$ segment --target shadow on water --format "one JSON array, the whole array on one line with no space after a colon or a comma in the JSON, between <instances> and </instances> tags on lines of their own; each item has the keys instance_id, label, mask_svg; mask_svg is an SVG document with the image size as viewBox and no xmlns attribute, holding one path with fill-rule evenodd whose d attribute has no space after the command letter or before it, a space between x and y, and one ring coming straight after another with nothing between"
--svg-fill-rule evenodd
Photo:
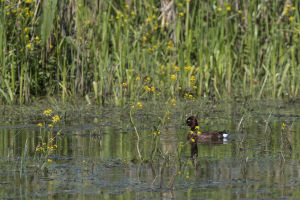
<instances>
[{"instance_id":1,"label":"shadow on water","mask_svg":"<svg viewBox=\"0 0 300 200\"><path fill-rule=\"evenodd\" d=\"M182 199L197 199L201 198L216 199L251 198L300 198L300 192L300 136L299 132L300 128L300 102L293 105L273 102L255 102L247 104L222 103L215 105L203 102L188 106L184 103L178 103L171 111L170 118L160 129L160 134L157 140L153 140L153 136L159 117L163 112L163 105L154 106L150 104L134 114L135 124L140 135L139 148L143 161L139 160L136 146L137 142L136 134L128 116L129 108L98 108L88 107L79 111L73 110L60 111L61 121L55 125L51 131L44 131L36 125L47 120L40 110L27 116L23 114L15 114L15 109L5 108L0 126L0 198L85 198L92 199L96 198L107 199L115 198L130 199L154 199L158 198L169 199L175 198ZM206 131L227 129L231 134L228 141L217 144L197 144L198 159L190 160L191 150L186 138L190 128L183 126L187 117L192 114L196 115L201 129ZM158 145L157 153L153 159L149 159L154 145ZM47 155L37 148L47 149Z\"/></svg>"}]
</instances>

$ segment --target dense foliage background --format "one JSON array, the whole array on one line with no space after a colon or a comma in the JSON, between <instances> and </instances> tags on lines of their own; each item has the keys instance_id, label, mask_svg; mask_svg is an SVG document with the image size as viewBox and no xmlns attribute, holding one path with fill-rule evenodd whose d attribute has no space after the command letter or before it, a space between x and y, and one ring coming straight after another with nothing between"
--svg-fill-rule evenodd
<instances>
[{"instance_id":1,"label":"dense foliage background","mask_svg":"<svg viewBox=\"0 0 300 200\"><path fill-rule=\"evenodd\" d=\"M35 97L55 95L65 101L76 96L84 96L86 100L101 103L109 102L119 105L137 98L154 99L169 97L193 99L204 97L229 98L249 97L254 98L286 98L293 101L297 96L300 82L299 51L300 39L299 0L279 0L275 1L265 0L256 1L244 0L227 1L219 0L178 0L174 1L168 0L129 0L125 1L115 0L0 0L0 103L26 103L32 101Z\"/></svg>"}]
</instances>

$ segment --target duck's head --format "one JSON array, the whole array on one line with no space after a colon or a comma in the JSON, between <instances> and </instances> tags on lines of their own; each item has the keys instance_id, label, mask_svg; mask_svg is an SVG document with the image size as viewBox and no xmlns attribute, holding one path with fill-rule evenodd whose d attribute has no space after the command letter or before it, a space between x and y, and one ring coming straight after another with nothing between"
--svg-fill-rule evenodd
<instances>
[{"instance_id":1,"label":"duck's head","mask_svg":"<svg viewBox=\"0 0 300 200\"><path fill-rule=\"evenodd\" d=\"M192 116L191 116L187 118L186 123L186 124L192 128L190 129L194 131L196 126L198 126L198 123L196 117Z\"/></svg>"}]
</instances>

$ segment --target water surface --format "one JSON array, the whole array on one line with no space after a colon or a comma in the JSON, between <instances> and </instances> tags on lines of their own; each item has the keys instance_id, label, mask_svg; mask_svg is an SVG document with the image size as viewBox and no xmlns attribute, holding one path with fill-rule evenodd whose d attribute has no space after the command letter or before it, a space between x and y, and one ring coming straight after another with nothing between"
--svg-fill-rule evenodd
<instances>
[{"instance_id":1,"label":"water surface","mask_svg":"<svg viewBox=\"0 0 300 200\"><path fill-rule=\"evenodd\" d=\"M176 102L176 107L171 104L143 102L143 109L134 108L133 119L139 135L139 141L129 117L130 106L119 108L114 107L74 106L6 107L1 107L0 130L0 198L32 198L39 199L50 198L67 199L81 198L92 199L98 198L105 199L174 199L226 199L245 198L249 199L264 198L300 198L300 144L300 114L300 101L292 104L276 101L260 101L245 103L226 102L215 104L208 102ZM189 131L188 127L184 126L185 119L191 115L197 116L201 130L227 130L230 134L229 140L220 145L198 144L199 158L193 163L190 158L190 149L186 141L186 135ZM151 160L150 156L155 144L153 133L160 123L159 117L165 116L165 111L170 111L169 119L159 129L161 133L157 136L158 152ZM46 125L51 123L51 118L44 116L43 111L48 108L60 116L60 121L51 129L39 128L36 124L41 123ZM37 147L42 147L45 141L45 147L58 146L47 154L37 151ZM142 162L139 158L137 143L141 154ZM182 153L178 153L177 148L182 148Z\"/></svg>"}]
</instances>

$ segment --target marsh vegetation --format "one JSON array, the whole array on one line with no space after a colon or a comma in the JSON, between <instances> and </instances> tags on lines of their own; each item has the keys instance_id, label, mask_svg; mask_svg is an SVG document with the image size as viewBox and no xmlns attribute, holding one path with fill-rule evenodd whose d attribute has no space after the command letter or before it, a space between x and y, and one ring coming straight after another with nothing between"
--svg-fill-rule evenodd
<instances>
[{"instance_id":1,"label":"marsh vegetation","mask_svg":"<svg viewBox=\"0 0 300 200\"><path fill-rule=\"evenodd\" d=\"M64 101L80 96L90 103L121 105L139 99L163 99L167 97L193 98L210 97L221 99L252 98L256 99L267 98L284 98L295 101L299 90L299 19L299 1L223 1L219 0L199 1L164 1L136 1L132 0L122 1L115 0L101 1L65 0L59 1L29 0L23 1L13 0L7 1L1 0L0 5L0 102L8 104L29 102L41 96L50 97L54 95Z\"/></svg>"}]
</instances>

